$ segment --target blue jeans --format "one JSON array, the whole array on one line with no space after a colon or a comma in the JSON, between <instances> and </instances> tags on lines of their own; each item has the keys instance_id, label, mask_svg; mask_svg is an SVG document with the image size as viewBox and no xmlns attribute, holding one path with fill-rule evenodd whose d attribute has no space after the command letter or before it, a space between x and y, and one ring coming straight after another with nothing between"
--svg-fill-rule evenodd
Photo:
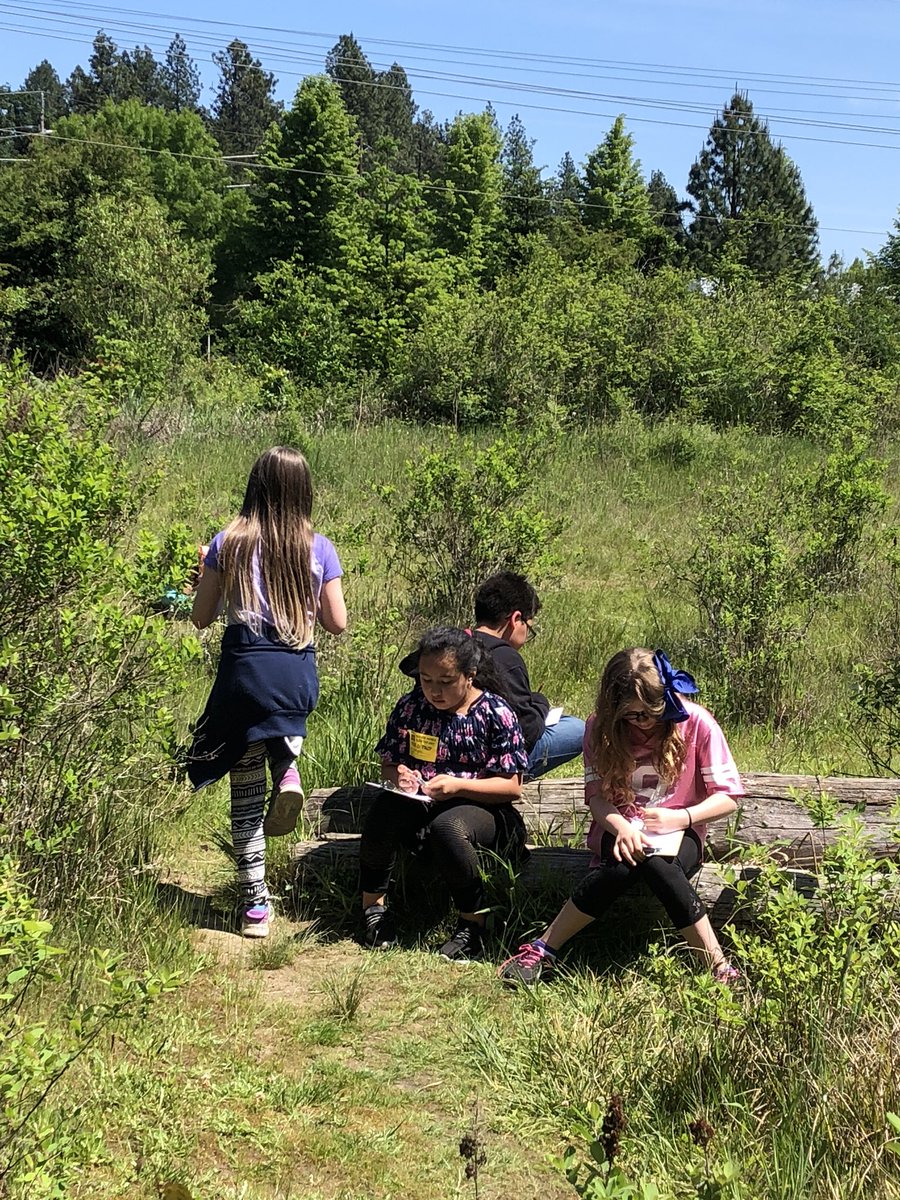
<instances>
[{"instance_id":1,"label":"blue jeans","mask_svg":"<svg viewBox=\"0 0 900 1200\"><path fill-rule=\"evenodd\" d=\"M546 729L529 753L527 775L532 778L536 778L580 755L582 750L585 722L575 716L563 715L557 724Z\"/></svg>"}]
</instances>

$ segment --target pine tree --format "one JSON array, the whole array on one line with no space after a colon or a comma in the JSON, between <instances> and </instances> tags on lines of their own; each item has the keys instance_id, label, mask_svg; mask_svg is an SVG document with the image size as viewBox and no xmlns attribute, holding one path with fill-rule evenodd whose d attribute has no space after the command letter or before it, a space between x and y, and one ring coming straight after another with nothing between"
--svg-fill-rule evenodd
<instances>
[{"instance_id":1,"label":"pine tree","mask_svg":"<svg viewBox=\"0 0 900 1200\"><path fill-rule=\"evenodd\" d=\"M396 144L396 151L390 164L397 170L404 171L411 169L413 162L412 155L413 129L417 108L412 93L412 89L404 68L395 62L390 68L378 74L377 79L381 110L381 138L389 138Z\"/></svg>"},{"instance_id":2,"label":"pine tree","mask_svg":"<svg viewBox=\"0 0 900 1200\"><path fill-rule=\"evenodd\" d=\"M508 253L514 253L515 242L543 228L547 220L547 208L540 168L535 166L533 158L534 139L528 137L522 119L516 113L507 127L501 154L503 199L502 206Z\"/></svg>"},{"instance_id":3,"label":"pine tree","mask_svg":"<svg viewBox=\"0 0 900 1200\"><path fill-rule=\"evenodd\" d=\"M11 131L16 131L20 136L13 136L4 142L4 154L17 156L27 154L33 138L43 131L49 131L58 117L63 116L67 109L66 91L52 65L45 59L30 71L18 89L12 89L0 82L0 123Z\"/></svg>"},{"instance_id":4,"label":"pine tree","mask_svg":"<svg viewBox=\"0 0 900 1200\"><path fill-rule=\"evenodd\" d=\"M431 111L425 109L414 122L411 137L410 167L420 180L435 180L442 177L445 167L446 150L449 138L449 126L446 122L440 123L436 121Z\"/></svg>"},{"instance_id":5,"label":"pine tree","mask_svg":"<svg viewBox=\"0 0 900 1200\"><path fill-rule=\"evenodd\" d=\"M395 143L387 164L404 170L410 163L413 123L416 109L406 71L396 62L386 71L376 71L353 35L342 35L326 56L326 73L339 86L345 107L357 123L362 144L364 165L369 165L377 160L380 146L382 154L387 153L388 139Z\"/></svg>"},{"instance_id":6,"label":"pine tree","mask_svg":"<svg viewBox=\"0 0 900 1200\"><path fill-rule=\"evenodd\" d=\"M188 111L200 112L201 82L199 72L195 62L188 53L186 43L180 34L176 34L167 48L165 62L161 72L166 95L166 106L177 112Z\"/></svg>"},{"instance_id":7,"label":"pine tree","mask_svg":"<svg viewBox=\"0 0 900 1200\"><path fill-rule=\"evenodd\" d=\"M799 171L780 145L773 144L766 124L756 117L747 95L737 92L713 123L705 147L691 167L687 190L693 199L690 238L691 251L699 269L713 273L729 262L744 266L760 276L774 276L787 271L808 277L818 269L817 223L806 197Z\"/></svg>"},{"instance_id":8,"label":"pine tree","mask_svg":"<svg viewBox=\"0 0 900 1200\"><path fill-rule=\"evenodd\" d=\"M359 251L361 235L355 200L359 184L359 153L357 125L344 106L338 86L322 75L304 78L283 121L270 126L258 156L259 168L253 193L260 266L296 256L308 270L330 268L340 271Z\"/></svg>"},{"instance_id":9,"label":"pine tree","mask_svg":"<svg viewBox=\"0 0 900 1200\"><path fill-rule=\"evenodd\" d=\"M341 35L326 57L325 69L328 76L338 85L342 99L347 111L354 119L365 151L370 153L381 136L381 101L376 84L376 73L353 34Z\"/></svg>"},{"instance_id":10,"label":"pine tree","mask_svg":"<svg viewBox=\"0 0 900 1200\"><path fill-rule=\"evenodd\" d=\"M585 165L582 187L583 223L590 229L611 231L641 244L652 228L652 219L646 187L640 171L640 163L632 156L633 138L624 131L624 115L619 115L601 144L589 155Z\"/></svg>"},{"instance_id":11,"label":"pine tree","mask_svg":"<svg viewBox=\"0 0 900 1200\"><path fill-rule=\"evenodd\" d=\"M479 114L459 114L450 126L443 181L445 190L436 197L439 214L438 241L447 251L468 261L473 271L477 273L490 266L496 251L495 238L500 223L502 175L500 161L501 139L492 111Z\"/></svg>"},{"instance_id":12,"label":"pine tree","mask_svg":"<svg viewBox=\"0 0 900 1200\"><path fill-rule=\"evenodd\" d=\"M583 192L583 182L571 153L566 151L557 169L556 175L549 188L552 215L569 219L578 218L580 213L580 205Z\"/></svg>"},{"instance_id":13,"label":"pine tree","mask_svg":"<svg viewBox=\"0 0 900 1200\"><path fill-rule=\"evenodd\" d=\"M134 99L146 105L157 107L164 107L167 93L161 67L150 48L137 46L131 51L125 51L121 56L121 69L116 100Z\"/></svg>"},{"instance_id":14,"label":"pine tree","mask_svg":"<svg viewBox=\"0 0 900 1200\"><path fill-rule=\"evenodd\" d=\"M253 153L259 148L264 136L272 123L278 119L282 107L272 98L277 81L274 75L263 70L261 62L251 56L248 45L235 38L222 53L213 53L213 60L220 70L220 78L211 112L211 128L224 154L233 155Z\"/></svg>"},{"instance_id":15,"label":"pine tree","mask_svg":"<svg viewBox=\"0 0 900 1200\"><path fill-rule=\"evenodd\" d=\"M649 264L658 266L667 263L673 264L681 261L685 252L687 235L682 214L688 206L687 202L680 201L674 187L670 185L661 171L654 169L647 187L647 194L655 229L648 234L644 244L644 255Z\"/></svg>"},{"instance_id":16,"label":"pine tree","mask_svg":"<svg viewBox=\"0 0 900 1200\"><path fill-rule=\"evenodd\" d=\"M68 81L71 110L76 113L96 111L107 100L117 100L122 98L122 57L115 42L101 28L94 38L92 52L89 60L90 72L85 72L79 65L74 69Z\"/></svg>"},{"instance_id":17,"label":"pine tree","mask_svg":"<svg viewBox=\"0 0 900 1200\"><path fill-rule=\"evenodd\" d=\"M43 105L44 127L50 129L58 118L65 115L68 109L66 90L53 66L45 59L27 74L21 86L23 92L43 92ZM40 127L41 95L21 96L20 112L22 124L26 124L37 131Z\"/></svg>"},{"instance_id":18,"label":"pine tree","mask_svg":"<svg viewBox=\"0 0 900 1200\"><path fill-rule=\"evenodd\" d=\"M875 258L875 262L884 273L890 289L896 300L900 301L900 213L893 223L894 232L888 235L887 241Z\"/></svg>"},{"instance_id":19,"label":"pine tree","mask_svg":"<svg viewBox=\"0 0 900 1200\"><path fill-rule=\"evenodd\" d=\"M162 69L148 46L136 46L130 51L120 52L116 44L103 30L99 30L94 40L89 63L90 71L86 72L79 66L74 69L68 81L71 111L75 113L96 113L108 100L116 103L131 99L157 107L164 106L166 90Z\"/></svg>"}]
</instances>

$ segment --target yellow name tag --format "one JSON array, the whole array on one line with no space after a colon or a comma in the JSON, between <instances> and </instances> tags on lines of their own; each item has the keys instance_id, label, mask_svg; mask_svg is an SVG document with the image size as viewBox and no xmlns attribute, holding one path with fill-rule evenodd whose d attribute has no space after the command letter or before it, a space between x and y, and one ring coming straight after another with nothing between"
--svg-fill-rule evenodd
<instances>
[{"instance_id":1,"label":"yellow name tag","mask_svg":"<svg viewBox=\"0 0 900 1200\"><path fill-rule=\"evenodd\" d=\"M418 760L432 763L436 762L438 746L438 737L410 730L409 735L409 752L412 757Z\"/></svg>"}]
</instances>

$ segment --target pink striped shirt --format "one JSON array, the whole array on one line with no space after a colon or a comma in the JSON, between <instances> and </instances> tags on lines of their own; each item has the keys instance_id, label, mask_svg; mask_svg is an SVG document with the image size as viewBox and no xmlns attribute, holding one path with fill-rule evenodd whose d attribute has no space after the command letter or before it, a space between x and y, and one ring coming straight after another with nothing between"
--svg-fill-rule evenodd
<instances>
[{"instance_id":1,"label":"pink striped shirt","mask_svg":"<svg viewBox=\"0 0 900 1200\"><path fill-rule=\"evenodd\" d=\"M682 726L686 751L683 769L677 781L667 788L661 784L652 760L660 738L658 727L645 736L636 725L632 725L632 751L636 763L631 780L636 802L620 810L627 817L638 816L643 807L688 808L714 795L723 793L737 799L746 793L723 732L713 716L703 707L687 699L682 699L690 718ZM595 717L591 715L586 725L584 742L585 784L585 803L602 796L600 781L589 758L589 737ZM598 854L604 827L593 819L587 838L587 846ZM702 843L706 839L706 826L698 823L694 828Z\"/></svg>"}]
</instances>

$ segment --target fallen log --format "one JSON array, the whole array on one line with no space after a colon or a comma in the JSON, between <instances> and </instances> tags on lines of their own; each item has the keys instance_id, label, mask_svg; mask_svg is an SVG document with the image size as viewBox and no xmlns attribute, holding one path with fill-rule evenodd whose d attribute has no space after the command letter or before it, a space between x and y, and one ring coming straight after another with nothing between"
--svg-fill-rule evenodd
<instances>
[{"instance_id":1,"label":"fallen log","mask_svg":"<svg viewBox=\"0 0 900 1200\"><path fill-rule=\"evenodd\" d=\"M347 885L354 887L360 839L356 834L333 833L323 840L299 842L291 848L296 874L295 881L301 891L315 892L325 882L343 876ZM561 901L588 869L592 855L588 850L571 847L530 846L530 854L517 873L518 885L527 889L546 889L550 906ZM752 903L738 906L736 887L715 864L707 864L691 881L708 910L713 923L719 927L730 922L741 925L751 923L755 917ZM617 913L621 919L642 924L665 921L665 915L657 900L644 887L638 887L621 899L611 911L613 921ZM807 871L786 868L785 873L794 887L808 896L814 896L821 881ZM760 874L759 866L739 864L733 868L737 881L754 881Z\"/></svg>"},{"instance_id":2,"label":"fallen log","mask_svg":"<svg viewBox=\"0 0 900 1200\"><path fill-rule=\"evenodd\" d=\"M821 860L822 850L838 836L840 815L857 814L870 841L872 857L897 857L900 851L897 833L900 820L893 811L900 795L900 780L841 777L824 777L747 773L743 778L747 794L733 820L712 825L707 848L711 859L724 860L739 847L762 845L781 862L799 867L813 867ZM581 778L539 780L524 787L521 805L530 838L537 843L567 845L582 843L588 822ZM359 832L374 795L373 790L364 786L318 789L308 795L304 812L313 835ZM835 801L837 818L823 827L815 824L802 800L822 793Z\"/></svg>"}]
</instances>

